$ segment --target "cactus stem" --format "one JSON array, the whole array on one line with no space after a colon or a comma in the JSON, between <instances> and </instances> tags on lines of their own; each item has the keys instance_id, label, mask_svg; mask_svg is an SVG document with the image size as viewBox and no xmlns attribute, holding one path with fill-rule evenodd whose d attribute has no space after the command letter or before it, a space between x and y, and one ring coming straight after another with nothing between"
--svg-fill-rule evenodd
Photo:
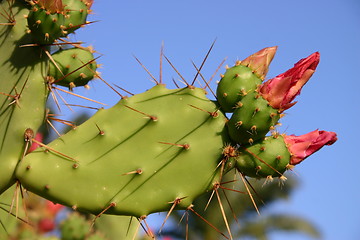
<instances>
[{"instance_id":1,"label":"cactus stem","mask_svg":"<svg viewBox=\"0 0 360 240\"><path fill-rule=\"evenodd\" d=\"M157 121L159 119L155 116L153 116L145 113L139 110L138 110L126 105L123 105L126 107L132 110L145 116L149 118L153 121Z\"/></svg>"},{"instance_id":2,"label":"cactus stem","mask_svg":"<svg viewBox=\"0 0 360 240\"><path fill-rule=\"evenodd\" d=\"M191 147L190 146L189 144L180 144L170 143L164 142L160 142L158 143L164 144L171 145L183 148L183 149L187 150Z\"/></svg>"},{"instance_id":3,"label":"cactus stem","mask_svg":"<svg viewBox=\"0 0 360 240\"><path fill-rule=\"evenodd\" d=\"M186 198L187 197L183 197L181 198L177 198L173 201L168 203L172 203L172 205L163 222L160 228L158 233L160 234L165 224L173 210L175 209L176 205L178 205L182 200Z\"/></svg>"},{"instance_id":4,"label":"cactus stem","mask_svg":"<svg viewBox=\"0 0 360 240\"><path fill-rule=\"evenodd\" d=\"M215 112L210 112L206 110L199 108L193 105L190 104L188 105L194 108L207 113L214 118L218 117L219 113L218 114L218 110L214 111Z\"/></svg>"},{"instance_id":5,"label":"cactus stem","mask_svg":"<svg viewBox=\"0 0 360 240\"><path fill-rule=\"evenodd\" d=\"M212 224L198 213L194 210L192 205L191 205L186 209L189 210L192 212L198 217L202 220L212 228L220 234L227 239L229 239L228 237Z\"/></svg>"},{"instance_id":6,"label":"cactus stem","mask_svg":"<svg viewBox=\"0 0 360 240\"><path fill-rule=\"evenodd\" d=\"M148 74L152 79L155 83L157 85L161 84L160 83L150 72L142 63L134 54L133 56L135 59L140 65Z\"/></svg>"}]
</instances>

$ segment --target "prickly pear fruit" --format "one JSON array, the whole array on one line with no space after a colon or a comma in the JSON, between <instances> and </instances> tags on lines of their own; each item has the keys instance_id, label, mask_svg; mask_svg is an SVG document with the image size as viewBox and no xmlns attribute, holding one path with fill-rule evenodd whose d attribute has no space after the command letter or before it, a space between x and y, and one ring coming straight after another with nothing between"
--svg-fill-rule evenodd
<instances>
[{"instance_id":1,"label":"prickly pear fruit","mask_svg":"<svg viewBox=\"0 0 360 240\"><path fill-rule=\"evenodd\" d=\"M48 148L39 148L25 157L17 167L17 176L24 187L52 201L78 209L97 214L107 208L106 213L140 217L155 212L169 210L174 203L178 209L186 209L195 198L211 188L215 181L219 181L220 169L217 167L222 158L222 147L229 141L225 126L226 118L214 102L206 98L204 90L199 88L167 89L162 85L157 85L146 92L122 99L118 104L109 109L101 109L85 123L50 144Z\"/></svg>"},{"instance_id":2,"label":"prickly pear fruit","mask_svg":"<svg viewBox=\"0 0 360 240\"><path fill-rule=\"evenodd\" d=\"M239 171L248 176L257 178L276 177L280 177L284 173L288 166L290 161L291 156L281 135L276 135L267 137L263 140L255 143L251 145L240 147L236 162L236 167Z\"/></svg>"},{"instance_id":3,"label":"prickly pear fruit","mask_svg":"<svg viewBox=\"0 0 360 240\"><path fill-rule=\"evenodd\" d=\"M65 17L63 11L63 7L61 1L55 0L51 0L47 1L35 1L31 2L32 6L30 11L27 17L28 25L30 32L35 43L42 44L50 44L54 42L58 38L65 34L64 29ZM60 2L57 6L50 3L52 2Z\"/></svg>"},{"instance_id":4,"label":"prickly pear fruit","mask_svg":"<svg viewBox=\"0 0 360 240\"><path fill-rule=\"evenodd\" d=\"M243 60L244 61L239 61L232 67L228 69L222 77L218 85L217 92L217 99L221 105L221 109L225 112L234 112L237 102L241 101L242 97L248 93L257 89L258 85L260 85L265 77L268 70L268 67L272 60L276 52L277 47L268 47L270 48L265 48Z\"/></svg>"},{"instance_id":5,"label":"prickly pear fruit","mask_svg":"<svg viewBox=\"0 0 360 240\"><path fill-rule=\"evenodd\" d=\"M243 144L251 144L255 141L264 138L269 131L275 128L275 124L279 121L280 115L277 110L271 107L266 100L261 97L257 92L254 91L247 94L237 103L237 107L230 119L228 123L229 134L232 140L238 143Z\"/></svg>"},{"instance_id":6,"label":"prickly pear fruit","mask_svg":"<svg viewBox=\"0 0 360 240\"><path fill-rule=\"evenodd\" d=\"M95 60L93 54L90 49L80 48L71 48L69 49L60 50L52 55L52 57L56 65L52 62L50 64L48 73L50 82L59 85L67 87L71 89L78 86L84 86L91 80L96 76L97 65Z\"/></svg>"},{"instance_id":7,"label":"prickly pear fruit","mask_svg":"<svg viewBox=\"0 0 360 240\"><path fill-rule=\"evenodd\" d=\"M243 146L239 148L236 158L236 167L239 171L248 176L258 178L264 178L281 177L285 170L294 168L292 167L298 164L306 158L320 149L324 146L333 144L337 139L335 132L320 131L316 130L300 136L281 134L275 134L253 144L254 145Z\"/></svg>"},{"instance_id":8,"label":"prickly pear fruit","mask_svg":"<svg viewBox=\"0 0 360 240\"><path fill-rule=\"evenodd\" d=\"M84 25L86 22L87 16L89 11L88 6L81 0L63 0L65 16L65 23L64 23L66 34L72 33L77 29Z\"/></svg>"}]
</instances>

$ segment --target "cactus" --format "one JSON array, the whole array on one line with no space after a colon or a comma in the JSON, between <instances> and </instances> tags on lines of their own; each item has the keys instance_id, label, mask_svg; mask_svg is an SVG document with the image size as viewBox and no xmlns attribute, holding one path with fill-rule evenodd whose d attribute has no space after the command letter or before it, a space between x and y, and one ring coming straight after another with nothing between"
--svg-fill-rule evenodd
<instances>
[{"instance_id":1,"label":"cactus","mask_svg":"<svg viewBox=\"0 0 360 240\"><path fill-rule=\"evenodd\" d=\"M96 71L97 64L91 49L62 39L86 24L92 1L72 0L35 0L29 1L0 1L1 7L5 13L1 15L3 23L0 27L0 46L2 50L0 90L1 111L0 118L0 194L15 183L51 201L65 205L73 209L97 215L108 214L133 216L142 221L151 213L178 210L194 211L192 205L197 197L208 191L217 192L223 176L235 168L242 176L271 179L276 176L283 180L285 171L292 168L325 145L332 145L336 140L336 133L316 131L300 136L280 134L276 132L276 126L284 111L294 105L293 101L314 72L319 61L319 54L315 53L300 61L288 71L263 83L277 47L265 48L227 69L220 81L216 93L216 100L209 100L204 89L187 84L185 88L169 89L161 81L147 91L130 97L121 96L121 100L112 108L99 110L96 114L84 123L47 145L34 137L43 121L48 121L46 113L46 102L48 95L57 85L69 88L84 86L93 78L100 77ZM63 223L63 232L70 232L74 224ZM29 152L30 144L37 144L41 147Z\"/></svg>"}]
</instances>

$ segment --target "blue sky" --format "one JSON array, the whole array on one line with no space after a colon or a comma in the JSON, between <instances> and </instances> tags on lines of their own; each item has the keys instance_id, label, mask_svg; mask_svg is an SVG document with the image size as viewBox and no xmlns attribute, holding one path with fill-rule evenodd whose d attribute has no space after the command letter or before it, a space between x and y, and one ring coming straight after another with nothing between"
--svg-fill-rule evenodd
<instances>
[{"instance_id":1,"label":"blue sky","mask_svg":"<svg viewBox=\"0 0 360 240\"><path fill-rule=\"evenodd\" d=\"M83 41L92 46L103 55L98 61L104 66L100 70L104 79L111 83L115 83L134 93L139 93L153 86L150 78L134 59L133 55L137 56L148 69L157 77L159 73L159 54L161 43L164 42L166 56L172 61L185 78L192 80L196 72L191 63L191 59L199 66L212 42L217 39L215 46L203 70L204 77L209 78L223 59L227 57L226 63L230 66L238 59L243 59L264 47L279 46L278 51L268 73L268 79L274 77L292 67L294 63L316 51L320 51L321 59L316 72L304 88L296 105L286 112L287 116L282 120L283 126L281 130L291 134L303 134L316 129L320 129L337 132L339 140L333 146L324 148L301 164L296 169L300 186L288 201L279 202L271 211L295 214L307 218L318 226L327 240L344 239L360 239L360 211L359 206L360 198L358 170L360 166L358 153L359 119L360 107L357 103L359 85L360 55L360 3L356 0L314 0L292 1L287 0L259 1L224 1L206 0L160 1L131 0L133 1L95 1L93 7L94 13L89 20L101 20L79 31L74 39ZM90 90L78 89L74 91L112 106L120 98L100 81L92 82ZM166 63L163 70L163 77L169 88L174 88L171 78L179 79L177 75ZM274 234L272 239L304 239L305 236ZM214 79L219 81L219 74L225 72L223 67Z\"/></svg>"}]
</instances>

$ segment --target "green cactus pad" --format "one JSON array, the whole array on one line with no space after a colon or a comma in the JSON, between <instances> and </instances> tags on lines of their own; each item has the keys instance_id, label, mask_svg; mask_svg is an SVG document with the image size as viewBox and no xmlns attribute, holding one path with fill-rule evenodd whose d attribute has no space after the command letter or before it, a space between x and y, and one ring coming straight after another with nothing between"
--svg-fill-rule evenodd
<instances>
[{"instance_id":1,"label":"green cactus pad","mask_svg":"<svg viewBox=\"0 0 360 240\"><path fill-rule=\"evenodd\" d=\"M247 94L243 97L241 101L237 103L237 107L230 119L228 123L229 134L232 140L238 143L243 144L250 144L260 139L264 138L269 131L274 128L280 117L280 115L277 110L272 108L264 98L263 98L257 93L253 91L253 92Z\"/></svg>"},{"instance_id":2,"label":"green cactus pad","mask_svg":"<svg viewBox=\"0 0 360 240\"><path fill-rule=\"evenodd\" d=\"M0 2L0 11L6 11L14 14L14 19L5 19L4 14L0 17L0 22L4 22L8 21L9 25L0 25L0 45L1 49L0 66L0 171L0 194L15 182L14 173L16 165L24 153L26 145L30 142L25 142L24 134L27 128L34 129L34 135L44 120L45 110L45 104L47 96L47 89L44 79L47 61L46 56L39 47L19 47L32 42L31 37L26 33L26 20L23 16L28 14L28 10L21 2L5 1Z\"/></svg>"},{"instance_id":3,"label":"green cactus pad","mask_svg":"<svg viewBox=\"0 0 360 240\"><path fill-rule=\"evenodd\" d=\"M49 75L55 84L71 88L78 86L82 86L86 85L89 81L93 79L96 74L97 65L94 59L94 57L90 50L82 48L72 48L70 49L60 50L52 55L52 57L57 66L52 62L50 64L49 71Z\"/></svg>"},{"instance_id":4,"label":"green cactus pad","mask_svg":"<svg viewBox=\"0 0 360 240\"><path fill-rule=\"evenodd\" d=\"M223 111L226 112L234 112L237 102L241 101L242 97L247 94L247 93L256 89L258 85L262 83L262 81L253 71L253 70L248 67L241 65L236 65L226 70L224 75L221 79L218 85L217 92L217 98L220 104Z\"/></svg>"},{"instance_id":5,"label":"green cactus pad","mask_svg":"<svg viewBox=\"0 0 360 240\"><path fill-rule=\"evenodd\" d=\"M63 13L52 13L36 4L34 4L31 9L27 17L29 29L35 43L42 44L50 44L54 42L58 38L64 35L64 31L65 17Z\"/></svg>"},{"instance_id":6,"label":"green cactus pad","mask_svg":"<svg viewBox=\"0 0 360 240\"><path fill-rule=\"evenodd\" d=\"M24 187L50 200L81 210L97 214L106 209L105 213L140 217L155 212L169 210L175 201L180 200L176 209L186 209L195 198L213 186L220 176L218 164L221 160L224 143L229 141L225 128L226 118L215 103L206 98L204 90L187 88L171 90L160 84L144 93L123 99L115 106L106 110L100 110L88 121L49 145L52 150L42 148L27 155L17 168L17 176Z\"/></svg>"},{"instance_id":7,"label":"green cactus pad","mask_svg":"<svg viewBox=\"0 0 360 240\"><path fill-rule=\"evenodd\" d=\"M239 153L236 159L236 168L241 172L246 175L250 177L259 178L280 177L285 171L289 165L290 159L291 156L281 135L276 135L267 137L263 140L257 142L252 145L244 146L239 149Z\"/></svg>"},{"instance_id":8,"label":"green cactus pad","mask_svg":"<svg viewBox=\"0 0 360 240\"><path fill-rule=\"evenodd\" d=\"M65 23L64 23L66 34L72 33L86 23L86 21L88 13L88 9L86 5L83 1L79 0L63 0L63 4L65 5L64 9L65 13Z\"/></svg>"}]
</instances>

